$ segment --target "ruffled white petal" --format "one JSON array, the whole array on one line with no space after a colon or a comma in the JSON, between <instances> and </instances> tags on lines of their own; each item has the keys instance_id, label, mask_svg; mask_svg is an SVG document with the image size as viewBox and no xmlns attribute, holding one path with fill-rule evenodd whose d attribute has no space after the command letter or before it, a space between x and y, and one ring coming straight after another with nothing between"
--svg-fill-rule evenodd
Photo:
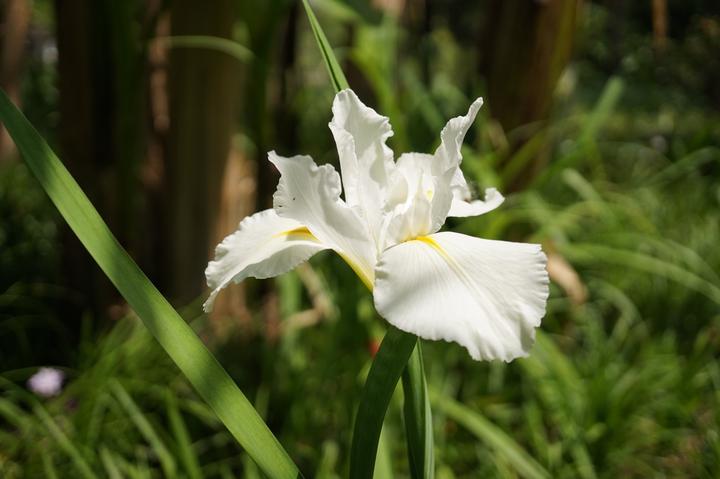
<instances>
[{"instance_id":1,"label":"ruffled white petal","mask_svg":"<svg viewBox=\"0 0 720 479\"><path fill-rule=\"evenodd\" d=\"M448 121L448 122L441 132L441 143L435 152L435 155L438 166L442 171L459 166L462 160L461 147L464 139L477 114L483 103L482 98L477 98L471 105L468 112L465 116L456 117ZM467 187L461 174L460 176L463 184Z\"/></svg>"},{"instance_id":2,"label":"ruffled white petal","mask_svg":"<svg viewBox=\"0 0 720 479\"><path fill-rule=\"evenodd\" d=\"M338 93L335 97L332 108L334 116L329 125L336 142L339 156L346 203L359 211L368 224L371 234L376 240L382 219L382 208L389 177L394 169L393 154L385 142L393 133L387 117L382 116L362 103L352 90L347 89Z\"/></svg>"},{"instance_id":3,"label":"ruffled white petal","mask_svg":"<svg viewBox=\"0 0 720 479\"><path fill-rule=\"evenodd\" d=\"M367 284L371 285L374 278L374 268L377 258L377 250L366 223L361 219L357 212L340 199L341 185L339 176L332 165L317 166L309 156L297 156L290 158L279 157L275 152L269 152L269 160L280 170L281 176L277 191L274 195L274 208L279 216L293 219L303 225L323 244L339 253L361 278Z\"/></svg>"},{"instance_id":4,"label":"ruffled white petal","mask_svg":"<svg viewBox=\"0 0 720 479\"><path fill-rule=\"evenodd\" d=\"M546 270L546 258L539 245L486 240L449 232L443 232L397 245L384 252L377 265L374 297L376 308L381 315L398 328L431 340L442 339L459 343L477 360L501 359L507 361L527 355L534 340L535 330L544 315L549 282Z\"/></svg>"},{"instance_id":5,"label":"ruffled white petal","mask_svg":"<svg viewBox=\"0 0 720 479\"><path fill-rule=\"evenodd\" d=\"M458 195L454 196L448 216L457 217L468 217L481 215L497 208L504 202L505 198L494 188L489 188L485 190L485 199L481 200L467 201Z\"/></svg>"},{"instance_id":6,"label":"ruffled white petal","mask_svg":"<svg viewBox=\"0 0 720 479\"><path fill-rule=\"evenodd\" d=\"M457 117L450 120L443 129L441 133L441 143L435 153L437 167L444 171L446 169L453 169L453 177L450 185L453 195L453 199L448 216L459 217L477 216L497 208L504 200L503 196L494 188L485 189L485 200L477 200L471 201L471 192L466 180L460 168L462 160L461 148L464 139L477 114L483 103L482 98L478 98L470 107L468 113L464 116Z\"/></svg>"},{"instance_id":7,"label":"ruffled white petal","mask_svg":"<svg viewBox=\"0 0 720 479\"><path fill-rule=\"evenodd\" d=\"M393 168L393 153L385 142L393 133L388 118L380 115L362 103L352 90L346 89L336 95L332 106L333 118L329 125L335 137L339 154L346 202L351 206L361 205L365 198L362 192L363 184L369 180L381 186L386 185L389 173Z\"/></svg>"},{"instance_id":8,"label":"ruffled white petal","mask_svg":"<svg viewBox=\"0 0 720 479\"><path fill-rule=\"evenodd\" d=\"M217 247L215 253L215 260L209 263L205 273L208 286L213 290L203 306L206 312L211 310L216 297L220 291L233 281L237 283L248 277L265 278L273 277L289 271L318 252L326 248L300 223L292 219L279 217L274 210L269 209L245 218L236 231L225 238Z\"/></svg>"}]
</instances>

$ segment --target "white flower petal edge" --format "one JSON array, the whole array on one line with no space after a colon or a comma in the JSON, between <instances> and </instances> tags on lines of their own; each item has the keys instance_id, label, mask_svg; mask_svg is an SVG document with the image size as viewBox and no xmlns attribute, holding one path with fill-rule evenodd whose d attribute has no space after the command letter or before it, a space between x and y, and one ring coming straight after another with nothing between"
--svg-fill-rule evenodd
<instances>
[{"instance_id":1,"label":"white flower petal edge","mask_svg":"<svg viewBox=\"0 0 720 479\"><path fill-rule=\"evenodd\" d=\"M482 98L478 98L471 105L468 112L465 116L456 117L448 121L441 133L441 143L435 152L436 164L446 169L452 169L454 174L450 186L453 196L452 204L447 216L462 217L477 216L488 212L498 207L504 201L504 197L494 188L485 189L485 200L477 200L471 201L471 192L469 187L460 167L462 160L461 147L467 133L483 103Z\"/></svg>"},{"instance_id":2,"label":"white flower petal edge","mask_svg":"<svg viewBox=\"0 0 720 479\"><path fill-rule=\"evenodd\" d=\"M357 212L340 199L341 188L340 177L332 166L327 164L318 167L309 156L296 156L286 159L270 151L269 158L282 174L273 200L274 209L279 216L296 220L303 225L323 244L339 253L367 285L372 285L374 278L374 269L377 259L377 250L366 223L362 221Z\"/></svg>"},{"instance_id":3,"label":"white flower petal edge","mask_svg":"<svg viewBox=\"0 0 720 479\"><path fill-rule=\"evenodd\" d=\"M448 216L457 217L468 217L481 215L495 209L501 205L505 199L501 193L496 188L489 188L485 190L485 200L465 201L454 197L452 203Z\"/></svg>"},{"instance_id":4,"label":"white flower petal edge","mask_svg":"<svg viewBox=\"0 0 720 479\"><path fill-rule=\"evenodd\" d=\"M215 260L209 263L205 273L208 286L213 290L203 306L206 313L212 309L217 294L232 281L238 283L247 277L266 278L273 277L291 270L318 252L328 248L323 245L301 224L294 220L280 217L270 208L245 218L236 231L225 238L217 247L215 253Z\"/></svg>"},{"instance_id":5,"label":"white flower petal edge","mask_svg":"<svg viewBox=\"0 0 720 479\"><path fill-rule=\"evenodd\" d=\"M441 143L435 151L435 156L442 171L459 166L462 160L461 147L468 130L474 121L478 112L483 104L483 99L478 97L471 105L468 112L465 116L456 117L449 120L441 132ZM463 186L467 188L464 178L460 174L458 186Z\"/></svg>"},{"instance_id":6,"label":"white flower petal edge","mask_svg":"<svg viewBox=\"0 0 720 479\"><path fill-rule=\"evenodd\" d=\"M534 341L535 331L545 313L545 306L549 291L549 279L545 268L546 258L539 245L487 240L449 232L442 232L399 244L387 250L381 255L376 271L374 298L376 309L389 322L400 329L427 339L453 341L465 347L475 360L501 359L508 362L518 357L526 357Z\"/></svg>"}]
</instances>

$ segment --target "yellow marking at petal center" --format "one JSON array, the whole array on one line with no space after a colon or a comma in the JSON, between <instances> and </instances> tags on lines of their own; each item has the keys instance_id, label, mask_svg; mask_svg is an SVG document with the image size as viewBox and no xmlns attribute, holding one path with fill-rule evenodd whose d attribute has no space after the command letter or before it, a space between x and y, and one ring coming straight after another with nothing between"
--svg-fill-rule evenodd
<instances>
[{"instance_id":1,"label":"yellow marking at petal center","mask_svg":"<svg viewBox=\"0 0 720 479\"><path fill-rule=\"evenodd\" d=\"M455 272L466 287L472 292L474 297L484 297L486 296L476 285L472 278L452 256L438 243L434 239L427 236L420 236L414 239L426 244L436 251L447 263L450 268Z\"/></svg>"},{"instance_id":2,"label":"yellow marking at petal center","mask_svg":"<svg viewBox=\"0 0 720 479\"><path fill-rule=\"evenodd\" d=\"M304 236L313 241L318 241L316 237L311 233L307 227L303 226L289 230L284 231L273 235L273 237L294 236Z\"/></svg>"},{"instance_id":3,"label":"yellow marking at petal center","mask_svg":"<svg viewBox=\"0 0 720 479\"><path fill-rule=\"evenodd\" d=\"M337 251L336 251L341 258L347 263L356 274L366 287L372 292L374 286L373 284L374 282L357 263L353 261L346 255Z\"/></svg>"},{"instance_id":4,"label":"yellow marking at petal center","mask_svg":"<svg viewBox=\"0 0 720 479\"><path fill-rule=\"evenodd\" d=\"M451 268L460 275L464 274L462 270L453 257L449 255L437 241L428 236L418 236L415 240L425 244L429 246L437 252L446 261L447 261Z\"/></svg>"},{"instance_id":5,"label":"yellow marking at petal center","mask_svg":"<svg viewBox=\"0 0 720 479\"><path fill-rule=\"evenodd\" d=\"M422 242L428 245L434 249L442 256L447 259L452 260L447 253L434 239L427 236L419 236L414 239L421 242Z\"/></svg>"},{"instance_id":6,"label":"yellow marking at petal center","mask_svg":"<svg viewBox=\"0 0 720 479\"><path fill-rule=\"evenodd\" d=\"M338 252L342 259L347 263L360 279L367 288L372 292L373 290L373 280L358 263L350 259L347 255ZM301 236L308 240L320 242L309 230L306 226L303 226L285 231L273 235L274 238L279 237Z\"/></svg>"}]
</instances>

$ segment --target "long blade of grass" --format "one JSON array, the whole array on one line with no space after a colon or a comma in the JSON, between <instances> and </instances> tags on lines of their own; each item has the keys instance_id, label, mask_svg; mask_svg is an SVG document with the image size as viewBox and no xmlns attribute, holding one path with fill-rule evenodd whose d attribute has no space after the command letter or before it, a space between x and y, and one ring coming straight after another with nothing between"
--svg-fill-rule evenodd
<instances>
[{"instance_id":1,"label":"long blade of grass","mask_svg":"<svg viewBox=\"0 0 720 479\"><path fill-rule=\"evenodd\" d=\"M566 444L575 466L577 476L586 479L593 479L597 477L585 440L580 420L587 408L588 392L580 374L575 366L548 336L538 331L532 357L519 362L527 377L533 380L555 426Z\"/></svg>"},{"instance_id":2,"label":"long blade of grass","mask_svg":"<svg viewBox=\"0 0 720 479\"><path fill-rule=\"evenodd\" d=\"M534 180L534 184L543 184L552 178L556 178L563 169L571 167L578 161L589 155L589 150L593 148L598 134L614 110L622 95L625 85L619 77L611 77L607 82L599 99L584 124L575 148L570 152L560 158L548 167Z\"/></svg>"},{"instance_id":3,"label":"long blade of grass","mask_svg":"<svg viewBox=\"0 0 720 479\"><path fill-rule=\"evenodd\" d=\"M184 470L190 479L202 479L202 475L196 454L192 451L192 446L189 434L178 405L178 401L173 392L168 391L166 397L166 408L171 430L176 441L178 453Z\"/></svg>"},{"instance_id":4,"label":"long blade of grass","mask_svg":"<svg viewBox=\"0 0 720 479\"><path fill-rule=\"evenodd\" d=\"M162 440L155 431L150 422L142 412L130 395L117 381L113 380L110 387L119 402L137 428L155 453L161 465L163 472L166 477L174 477L176 474L176 465L173 457Z\"/></svg>"},{"instance_id":5,"label":"long blade of grass","mask_svg":"<svg viewBox=\"0 0 720 479\"><path fill-rule=\"evenodd\" d=\"M120 455L105 448L101 449L101 459L104 465L110 465L112 471L120 473L120 478L139 479L150 479L150 472L148 469L147 463L141 460L137 460L131 463Z\"/></svg>"},{"instance_id":6,"label":"long blade of grass","mask_svg":"<svg viewBox=\"0 0 720 479\"><path fill-rule=\"evenodd\" d=\"M270 478L284 479L299 477L298 469L235 383L190 327L157 290L117 241L81 189L55 154L20 111L12 104L4 91L0 91L0 119L13 139L21 155L65 220L101 268L172 359L233 435Z\"/></svg>"},{"instance_id":7,"label":"long blade of grass","mask_svg":"<svg viewBox=\"0 0 720 479\"><path fill-rule=\"evenodd\" d=\"M530 479L546 479L552 476L538 463L515 441L502 430L478 413L448 397L438 395L433 397L433 404L450 418L468 430L490 447L498 454L505 458L519 474Z\"/></svg>"},{"instance_id":8,"label":"long blade of grass","mask_svg":"<svg viewBox=\"0 0 720 479\"><path fill-rule=\"evenodd\" d=\"M49 452L45 450L40 451L41 458L43 465L43 469L46 479L59 479L59 477L51 456L50 456Z\"/></svg>"},{"instance_id":9,"label":"long blade of grass","mask_svg":"<svg viewBox=\"0 0 720 479\"><path fill-rule=\"evenodd\" d=\"M100 457L106 472L109 479L122 479L122 475L117 464L115 460L106 447L102 446L99 452Z\"/></svg>"},{"instance_id":10,"label":"long blade of grass","mask_svg":"<svg viewBox=\"0 0 720 479\"><path fill-rule=\"evenodd\" d=\"M303 4L313 33L322 55L329 74L336 92L350 87L345 76L320 25L314 13L307 0L303 0Z\"/></svg>"},{"instance_id":11,"label":"long blade of grass","mask_svg":"<svg viewBox=\"0 0 720 479\"><path fill-rule=\"evenodd\" d=\"M604 263L613 263L620 266L633 268L667 278L689 289L699 292L716 303L720 305L720 287L687 269L667 261L650 256L640 252L626 250L598 244L577 243L563 247L563 253L571 260L584 264L592 264L598 262L600 257Z\"/></svg>"},{"instance_id":12,"label":"long blade of grass","mask_svg":"<svg viewBox=\"0 0 720 479\"><path fill-rule=\"evenodd\" d=\"M66 435L60 427L40 404L36 404L33 411L36 416L56 442L61 449L68 455L75 466L81 477L88 479L98 477L93 471L79 450L75 446L71 439Z\"/></svg>"},{"instance_id":13,"label":"long blade of grass","mask_svg":"<svg viewBox=\"0 0 720 479\"><path fill-rule=\"evenodd\" d=\"M217 51L227 54L242 63L247 63L253 58L253 54L251 50L235 41L225 38L215 36L203 35L177 35L173 36L154 37L154 41L164 42L171 48L199 48Z\"/></svg>"},{"instance_id":14,"label":"long blade of grass","mask_svg":"<svg viewBox=\"0 0 720 479\"><path fill-rule=\"evenodd\" d=\"M384 338L371 367L360 399L353 432L350 456L350 479L371 479L373 474L379 439L386 411L398 381L408 361L417 341L416 337L391 326Z\"/></svg>"},{"instance_id":15,"label":"long blade of grass","mask_svg":"<svg viewBox=\"0 0 720 479\"><path fill-rule=\"evenodd\" d=\"M422 355L421 341L417 340L417 345L412 354L402 375L402 381L404 396L403 409L411 476L414 479L432 479L434 475L434 463L432 425L432 415L428 397Z\"/></svg>"},{"instance_id":16,"label":"long blade of grass","mask_svg":"<svg viewBox=\"0 0 720 479\"><path fill-rule=\"evenodd\" d=\"M332 441L325 441L322 446L322 450L320 460L314 476L317 479L336 479L339 477L336 473L337 465L339 457L339 448L336 442Z\"/></svg>"}]
</instances>

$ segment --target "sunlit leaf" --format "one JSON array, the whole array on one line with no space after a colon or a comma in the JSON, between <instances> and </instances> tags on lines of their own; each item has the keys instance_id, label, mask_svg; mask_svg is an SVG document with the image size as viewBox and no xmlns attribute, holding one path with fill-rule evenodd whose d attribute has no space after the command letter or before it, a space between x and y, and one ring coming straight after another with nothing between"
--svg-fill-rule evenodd
<instances>
[{"instance_id":1,"label":"sunlit leaf","mask_svg":"<svg viewBox=\"0 0 720 479\"><path fill-rule=\"evenodd\" d=\"M238 441L269 477L281 479L299 477L297 468L269 429L237 386L193 331L152 284L128 254L119 244L93 206L64 166L47 144L18 109L12 104L4 92L0 92L0 118L14 141L23 158L72 230L115 286L169 355Z\"/></svg>"},{"instance_id":2,"label":"sunlit leaf","mask_svg":"<svg viewBox=\"0 0 720 479\"><path fill-rule=\"evenodd\" d=\"M320 50L335 90L339 91L350 87L345 76L321 27L316 17L307 0L303 0L303 4L310 24L315 38Z\"/></svg>"}]
</instances>

